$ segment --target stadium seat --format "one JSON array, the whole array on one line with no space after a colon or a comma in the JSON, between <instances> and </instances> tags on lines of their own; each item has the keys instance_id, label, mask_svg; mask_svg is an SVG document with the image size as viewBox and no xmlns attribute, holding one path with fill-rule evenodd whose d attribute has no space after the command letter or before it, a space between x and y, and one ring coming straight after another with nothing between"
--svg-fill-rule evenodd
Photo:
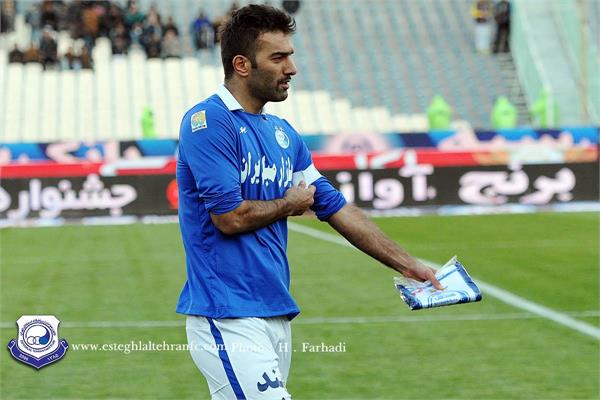
<instances>
[{"instance_id":1,"label":"stadium seat","mask_svg":"<svg viewBox=\"0 0 600 400\"><path fill-rule=\"evenodd\" d=\"M76 128L78 124L78 120L81 116L76 104L78 97L78 91L76 91L76 80L75 71L71 70L64 70L59 73L58 81L58 86L60 95L57 99L58 107L58 124L57 131L59 140L67 141L80 139Z\"/></svg>"},{"instance_id":2,"label":"stadium seat","mask_svg":"<svg viewBox=\"0 0 600 400\"><path fill-rule=\"evenodd\" d=\"M92 57L96 65L97 64L101 64L108 63L110 59L112 54L111 43L109 39L104 37L99 37L96 41L95 45L92 51Z\"/></svg>"},{"instance_id":3,"label":"stadium seat","mask_svg":"<svg viewBox=\"0 0 600 400\"><path fill-rule=\"evenodd\" d=\"M131 138L142 138L141 118L142 112L145 106L150 106L150 103L148 99L148 87L146 83L146 58L145 54L142 50L138 49L130 52L128 56L129 60L130 76L130 86L131 90L129 95L131 99L131 124Z\"/></svg>"},{"instance_id":4,"label":"stadium seat","mask_svg":"<svg viewBox=\"0 0 600 400\"><path fill-rule=\"evenodd\" d=\"M298 125L297 129L305 134L312 134L321 133L317 118L317 113L315 107L315 103L311 91L296 91L291 98L298 112L296 116L297 118Z\"/></svg>"},{"instance_id":5,"label":"stadium seat","mask_svg":"<svg viewBox=\"0 0 600 400\"><path fill-rule=\"evenodd\" d=\"M98 138L97 126L94 118L95 114L94 97L95 99L94 82L94 76L92 70L85 70L77 71L77 90L78 94L77 101L77 108L78 116L76 130L78 132L78 136L81 140L90 141Z\"/></svg>"},{"instance_id":6,"label":"stadium seat","mask_svg":"<svg viewBox=\"0 0 600 400\"><path fill-rule=\"evenodd\" d=\"M40 110L41 103L40 101L42 70L41 64L35 63L29 63L24 66L24 86L22 92L23 99L26 110ZM26 111L22 115L22 128L20 133L22 140L34 141L38 138L43 121L43 119L38 117L33 117Z\"/></svg>"},{"instance_id":7,"label":"stadium seat","mask_svg":"<svg viewBox=\"0 0 600 400\"><path fill-rule=\"evenodd\" d=\"M0 51L0 95L0 111L0 115L6 115L6 111L5 108L7 104L5 93L4 91L7 79L6 78L8 71L8 65L6 61L7 57L5 52ZM4 123L0 120L0 140L5 140L6 131L4 129Z\"/></svg>"},{"instance_id":8,"label":"stadium seat","mask_svg":"<svg viewBox=\"0 0 600 400\"><path fill-rule=\"evenodd\" d=\"M59 129L58 125L59 121L59 72L55 70L47 70L42 73L41 104L41 110L39 117L41 121L40 124L39 132L34 139L43 142L51 142L59 139ZM24 138L29 141L28 137Z\"/></svg>"},{"instance_id":9,"label":"stadium seat","mask_svg":"<svg viewBox=\"0 0 600 400\"><path fill-rule=\"evenodd\" d=\"M169 123L167 133L166 131L165 136L174 138L178 137L180 120L184 112L184 92L185 94L184 85L185 87L182 60L175 58L169 58L164 61L165 74L167 78L166 81L166 94L168 99L167 106L168 119Z\"/></svg>"},{"instance_id":10,"label":"stadium seat","mask_svg":"<svg viewBox=\"0 0 600 400\"><path fill-rule=\"evenodd\" d=\"M315 104L316 118L321 132L327 134L331 134L339 132L340 130L334 115L333 108L333 103L329 92L321 90L313 92L313 97Z\"/></svg>"},{"instance_id":11,"label":"stadium seat","mask_svg":"<svg viewBox=\"0 0 600 400\"><path fill-rule=\"evenodd\" d=\"M187 110L202 100L201 95L201 90L199 78L199 65L197 60L193 57L186 57L182 60L183 66L184 92L185 92L184 107Z\"/></svg>"},{"instance_id":12,"label":"stadium seat","mask_svg":"<svg viewBox=\"0 0 600 400\"><path fill-rule=\"evenodd\" d=\"M22 118L21 114L23 110L21 93L24 82L24 66L21 64L14 64L8 64L6 72L6 93L3 97L5 98L5 106L3 118L4 126L3 132L5 132L7 141L17 141L22 131Z\"/></svg>"},{"instance_id":13,"label":"stadium seat","mask_svg":"<svg viewBox=\"0 0 600 400\"><path fill-rule=\"evenodd\" d=\"M203 99L215 93L220 83L223 81L222 76L223 76L221 71L218 67L210 65L200 65L200 71L199 75L200 79L200 98Z\"/></svg>"},{"instance_id":14,"label":"stadium seat","mask_svg":"<svg viewBox=\"0 0 600 400\"><path fill-rule=\"evenodd\" d=\"M371 112L373 124L374 128L376 132L391 132L394 130L390 114L387 108L383 107L374 107Z\"/></svg>"},{"instance_id":15,"label":"stadium seat","mask_svg":"<svg viewBox=\"0 0 600 400\"><path fill-rule=\"evenodd\" d=\"M58 57L60 58L68 51L69 47L75 46L74 45L74 41L70 36L69 32L67 31L61 31L56 34L57 49Z\"/></svg>"},{"instance_id":16,"label":"stadium seat","mask_svg":"<svg viewBox=\"0 0 600 400\"><path fill-rule=\"evenodd\" d=\"M97 135L97 139L104 140L114 138L114 115L112 111L112 77L110 65L106 60L96 61L94 73L94 87L96 96L95 111L95 119Z\"/></svg>"},{"instance_id":17,"label":"stadium seat","mask_svg":"<svg viewBox=\"0 0 600 400\"><path fill-rule=\"evenodd\" d=\"M397 114L392 117L392 122L394 130L403 133L411 132L412 130L412 124L409 116L405 114Z\"/></svg>"},{"instance_id":18,"label":"stadium seat","mask_svg":"<svg viewBox=\"0 0 600 400\"><path fill-rule=\"evenodd\" d=\"M337 125L339 128L341 133L349 133L353 131L355 126L354 115L352 112L352 109L350 101L346 99L335 99L333 102L333 108L334 114L337 119Z\"/></svg>"},{"instance_id":19,"label":"stadium seat","mask_svg":"<svg viewBox=\"0 0 600 400\"><path fill-rule=\"evenodd\" d=\"M130 139L133 137L132 116L131 82L129 57L122 55L117 56L113 56L111 61L112 75L111 81L113 97L111 104L114 114L114 133L117 139Z\"/></svg>"},{"instance_id":20,"label":"stadium seat","mask_svg":"<svg viewBox=\"0 0 600 400\"><path fill-rule=\"evenodd\" d=\"M353 113L355 116L355 120L356 124L353 129L351 133L375 133L375 128L374 128L370 109L365 107L357 107L353 109Z\"/></svg>"},{"instance_id":21,"label":"stadium seat","mask_svg":"<svg viewBox=\"0 0 600 400\"><path fill-rule=\"evenodd\" d=\"M166 102L167 102L165 84L167 79L163 70L163 61L160 59L148 59L146 62L146 80L149 90L149 102L154 114L156 130L158 137L167 137L170 127L169 127L167 107Z\"/></svg>"}]
</instances>

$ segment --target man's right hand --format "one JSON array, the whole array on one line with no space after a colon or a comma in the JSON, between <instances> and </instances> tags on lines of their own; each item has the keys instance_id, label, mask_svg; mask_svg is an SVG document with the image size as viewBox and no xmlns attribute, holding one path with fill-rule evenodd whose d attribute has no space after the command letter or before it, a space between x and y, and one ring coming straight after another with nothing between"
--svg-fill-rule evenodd
<instances>
[{"instance_id":1,"label":"man's right hand","mask_svg":"<svg viewBox=\"0 0 600 400\"><path fill-rule=\"evenodd\" d=\"M292 187L285 192L284 199L288 204L290 209L289 214L291 216L302 215L314 202L314 195L316 188L313 184L307 187L305 182L301 181L298 186Z\"/></svg>"}]
</instances>

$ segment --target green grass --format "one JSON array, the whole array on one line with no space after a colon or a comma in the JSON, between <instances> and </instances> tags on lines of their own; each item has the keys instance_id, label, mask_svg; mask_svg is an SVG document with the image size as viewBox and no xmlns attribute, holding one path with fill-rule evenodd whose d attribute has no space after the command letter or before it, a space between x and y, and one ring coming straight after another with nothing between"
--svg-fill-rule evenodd
<instances>
[{"instance_id":1,"label":"green grass","mask_svg":"<svg viewBox=\"0 0 600 400\"><path fill-rule=\"evenodd\" d=\"M599 342L574 330L541 318L493 320L489 318L523 312L486 295L480 303L410 313L393 289L393 272L355 250L290 231L289 254L292 271L292 291L303 312L293 326L294 354L288 388L295 399L544 399L599 398ZM56 314L62 322L105 321L184 320L173 311L185 277L184 259L177 224L18 229L0 230L0 322L12 324L22 314ZM594 213L568 214L549 214L400 218L378 219L379 226L415 255L441 264L456 253L474 277L556 310L567 312L598 310L599 286L598 261L599 215ZM129 353L68 350L64 360L38 371L14 361L7 351L0 353L1 398L145 398L182 398L209 399L205 382L186 351ZM182 326L161 328L61 328L60 336L73 343L127 343L131 341L186 343L185 332ZM363 324L308 324L315 317L351 317L390 316L413 319L409 321ZM346 352L329 354L301 352L302 343L346 343ZM16 335L16 326L0 329L0 342L4 345ZM297 223L329 231L328 226L311 219L294 219ZM598 326L598 314L578 319ZM482 320L464 320L468 315L490 317ZM425 320L440 316L448 319L435 321Z\"/></svg>"}]
</instances>

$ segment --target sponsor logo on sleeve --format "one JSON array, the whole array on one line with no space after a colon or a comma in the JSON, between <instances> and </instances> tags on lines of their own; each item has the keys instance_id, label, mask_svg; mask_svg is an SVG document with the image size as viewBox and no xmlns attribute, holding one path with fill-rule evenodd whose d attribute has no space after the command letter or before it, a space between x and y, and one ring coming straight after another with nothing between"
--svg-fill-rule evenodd
<instances>
[{"instance_id":1,"label":"sponsor logo on sleeve","mask_svg":"<svg viewBox=\"0 0 600 400\"><path fill-rule=\"evenodd\" d=\"M191 116L191 128L192 132L195 132L199 130L207 128L206 113L205 109L195 113Z\"/></svg>"}]
</instances>

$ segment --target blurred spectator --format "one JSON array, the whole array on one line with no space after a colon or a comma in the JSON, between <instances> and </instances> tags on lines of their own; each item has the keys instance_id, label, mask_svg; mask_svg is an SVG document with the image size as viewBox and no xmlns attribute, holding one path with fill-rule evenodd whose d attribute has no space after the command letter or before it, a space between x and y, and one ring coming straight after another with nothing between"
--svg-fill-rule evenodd
<instances>
[{"instance_id":1,"label":"blurred spectator","mask_svg":"<svg viewBox=\"0 0 600 400\"><path fill-rule=\"evenodd\" d=\"M80 60L81 64L81 68L86 69L92 69L93 67L93 62L90 51L89 50L87 46L83 46L81 50Z\"/></svg>"},{"instance_id":2,"label":"blurred spectator","mask_svg":"<svg viewBox=\"0 0 600 400\"><path fill-rule=\"evenodd\" d=\"M143 40L142 38L143 43L147 43L151 40L152 36L156 35L161 39L163 35L162 27L160 21L160 16L156 11L152 11L148 13L143 31Z\"/></svg>"},{"instance_id":3,"label":"blurred spectator","mask_svg":"<svg viewBox=\"0 0 600 400\"><path fill-rule=\"evenodd\" d=\"M172 16L169 16L166 23L163 26L163 36L165 36L168 31L172 31L176 36L179 36L179 30L174 21Z\"/></svg>"},{"instance_id":4,"label":"blurred spectator","mask_svg":"<svg viewBox=\"0 0 600 400\"><path fill-rule=\"evenodd\" d=\"M16 6L14 0L3 0L0 4L0 33L12 32L14 29L14 22L16 14Z\"/></svg>"},{"instance_id":5,"label":"blurred spectator","mask_svg":"<svg viewBox=\"0 0 600 400\"><path fill-rule=\"evenodd\" d=\"M129 5L126 12L125 17L125 25L130 29L135 25L133 24L139 23L143 25L145 18L144 14L140 11L136 2L132 1Z\"/></svg>"},{"instance_id":6,"label":"blurred spectator","mask_svg":"<svg viewBox=\"0 0 600 400\"><path fill-rule=\"evenodd\" d=\"M8 57L8 62L11 63L23 63L24 61L24 53L19 49L17 44L15 44L13 50L9 52Z\"/></svg>"},{"instance_id":7,"label":"blurred spectator","mask_svg":"<svg viewBox=\"0 0 600 400\"><path fill-rule=\"evenodd\" d=\"M40 23L43 27L47 26L51 26L54 31L58 30L58 15L55 6L54 2L47 0L42 1L41 10Z\"/></svg>"},{"instance_id":8,"label":"blurred spectator","mask_svg":"<svg viewBox=\"0 0 600 400\"><path fill-rule=\"evenodd\" d=\"M288 14L292 15L296 13L299 9L300 5L300 0L283 0L282 3L282 7Z\"/></svg>"},{"instance_id":9,"label":"blurred spectator","mask_svg":"<svg viewBox=\"0 0 600 400\"><path fill-rule=\"evenodd\" d=\"M40 59L45 71L48 67L55 67L58 61L57 48L57 42L53 37L51 31L49 27L45 27L40 40L39 48L40 54Z\"/></svg>"},{"instance_id":10,"label":"blurred spectator","mask_svg":"<svg viewBox=\"0 0 600 400\"><path fill-rule=\"evenodd\" d=\"M28 49L29 57L20 52L30 62L37 58L47 69L59 63L65 68L77 68L78 63L91 69L92 63L90 52L99 36L107 36L110 40L113 54L127 54L131 46L138 46L143 49L149 57L182 57L183 49L180 29L170 15L162 25L160 13L153 4L146 14L140 8L138 0L128 0L125 6L120 6L118 0L26 0L25 22L31 26L31 39L37 45ZM193 22L191 32L193 45L197 49L214 48L217 38L216 33L220 26L231 18L231 14L240 6L234 1L224 15L212 22L202 11ZM59 58L55 33L66 29L72 39L83 39L87 53L84 57L88 61L83 61L77 45ZM1 27L3 32L13 28L17 0L0 0ZM19 55L14 53L14 60L19 59Z\"/></svg>"},{"instance_id":11,"label":"blurred spectator","mask_svg":"<svg viewBox=\"0 0 600 400\"><path fill-rule=\"evenodd\" d=\"M118 40L124 42L124 47L129 48L131 41L124 24L122 22L118 22L111 30L109 36L109 40L110 38L113 48Z\"/></svg>"},{"instance_id":12,"label":"blurred spectator","mask_svg":"<svg viewBox=\"0 0 600 400\"><path fill-rule=\"evenodd\" d=\"M162 18L158 10L157 9L155 4L152 4L150 7L146 16L146 21L147 21L149 17L154 18L155 18L158 23L158 24L162 26Z\"/></svg>"},{"instance_id":13,"label":"blurred spectator","mask_svg":"<svg viewBox=\"0 0 600 400\"><path fill-rule=\"evenodd\" d=\"M107 0L103 0L99 1L94 1L94 5L93 8L98 17L98 37L108 37L109 33L112 28L110 14L109 15L110 7L110 2Z\"/></svg>"},{"instance_id":14,"label":"blurred spectator","mask_svg":"<svg viewBox=\"0 0 600 400\"><path fill-rule=\"evenodd\" d=\"M39 63L40 61L40 54L38 46L34 43L32 42L29 47L24 53L24 63L33 63L31 62Z\"/></svg>"},{"instance_id":15,"label":"blurred spectator","mask_svg":"<svg viewBox=\"0 0 600 400\"><path fill-rule=\"evenodd\" d=\"M25 16L25 22L31 26L31 40L36 43L39 42L42 25L41 24L41 16L40 5L36 3L31 3L28 7Z\"/></svg>"},{"instance_id":16,"label":"blurred spectator","mask_svg":"<svg viewBox=\"0 0 600 400\"><path fill-rule=\"evenodd\" d=\"M119 24L125 24L124 17L124 13L122 8L117 4L111 1L110 6L108 12L108 18L111 29Z\"/></svg>"},{"instance_id":17,"label":"blurred spectator","mask_svg":"<svg viewBox=\"0 0 600 400\"><path fill-rule=\"evenodd\" d=\"M92 46L98 36L99 28L99 16L97 12L94 7L83 7L82 16L82 36L88 45L88 46Z\"/></svg>"},{"instance_id":18,"label":"blurred spectator","mask_svg":"<svg viewBox=\"0 0 600 400\"><path fill-rule=\"evenodd\" d=\"M78 38L82 37L83 31L83 8L81 0L75 0L69 4L66 11L66 22L67 28L72 38Z\"/></svg>"},{"instance_id":19,"label":"blurred spectator","mask_svg":"<svg viewBox=\"0 0 600 400\"><path fill-rule=\"evenodd\" d=\"M142 23L138 22L136 22L131 28L129 32L130 36L130 41L129 41L131 45L135 45L141 47L145 47L143 40L143 27Z\"/></svg>"},{"instance_id":20,"label":"blurred spectator","mask_svg":"<svg viewBox=\"0 0 600 400\"><path fill-rule=\"evenodd\" d=\"M509 0L500 0L495 7L495 20L497 26L493 52L495 53L504 52L509 52L510 20L511 6Z\"/></svg>"},{"instance_id":21,"label":"blurred spectator","mask_svg":"<svg viewBox=\"0 0 600 400\"><path fill-rule=\"evenodd\" d=\"M235 1L234 1L228 11L223 15L215 20L213 24L215 43L220 42L220 30L221 26L228 22L231 18L234 12L239 8L239 4Z\"/></svg>"},{"instance_id":22,"label":"blurred spectator","mask_svg":"<svg viewBox=\"0 0 600 400\"><path fill-rule=\"evenodd\" d=\"M112 54L115 55L127 55L128 53L128 49L127 42L121 37L116 37L114 41L112 43Z\"/></svg>"},{"instance_id":23,"label":"blurred spectator","mask_svg":"<svg viewBox=\"0 0 600 400\"><path fill-rule=\"evenodd\" d=\"M196 50L209 48L213 48L215 43L215 38L213 25L204 13L203 11L200 11L199 16L193 21L192 28L193 42Z\"/></svg>"},{"instance_id":24,"label":"blurred spectator","mask_svg":"<svg viewBox=\"0 0 600 400\"><path fill-rule=\"evenodd\" d=\"M180 58L182 54L181 48L181 44L178 37L172 30L168 30L165 35L162 42L162 50L161 54L162 58L167 58L171 57Z\"/></svg>"},{"instance_id":25,"label":"blurred spectator","mask_svg":"<svg viewBox=\"0 0 600 400\"><path fill-rule=\"evenodd\" d=\"M492 24L491 26L492 14L492 5L491 0L476 0L472 6L471 11L475 24L475 45L476 49L479 53L486 54L490 54Z\"/></svg>"},{"instance_id":26,"label":"blurred spectator","mask_svg":"<svg viewBox=\"0 0 600 400\"><path fill-rule=\"evenodd\" d=\"M160 37L157 33L153 33L150 37L145 43L144 49L148 58L160 58L161 54L161 42Z\"/></svg>"},{"instance_id":27,"label":"blurred spectator","mask_svg":"<svg viewBox=\"0 0 600 400\"><path fill-rule=\"evenodd\" d=\"M62 68L63 69L77 70L81 68L81 64L79 58L75 53L74 49L71 45L63 56L61 60Z\"/></svg>"}]
</instances>

